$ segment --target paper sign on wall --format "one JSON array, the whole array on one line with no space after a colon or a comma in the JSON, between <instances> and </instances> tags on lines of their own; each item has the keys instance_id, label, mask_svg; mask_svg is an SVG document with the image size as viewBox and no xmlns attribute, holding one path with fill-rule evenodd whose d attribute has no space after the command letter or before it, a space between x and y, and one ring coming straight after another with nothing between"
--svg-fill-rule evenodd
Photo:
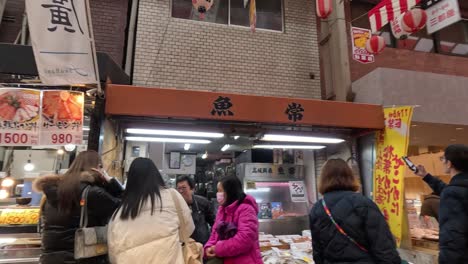
<instances>
[{"instance_id":1,"label":"paper sign on wall","mask_svg":"<svg viewBox=\"0 0 468 264\"><path fill-rule=\"evenodd\" d=\"M367 40L371 37L371 31L368 29L353 27L351 27L352 49L352 53L353 59L357 61L365 64L372 63L375 61L374 55L370 54L366 49L366 44Z\"/></svg>"},{"instance_id":2,"label":"paper sign on wall","mask_svg":"<svg viewBox=\"0 0 468 264\"><path fill-rule=\"evenodd\" d=\"M40 145L63 145L70 144L81 145L83 138L83 130L84 95L82 92L70 91L63 91L52 90L48 91L43 91L42 100L42 116L40 134Z\"/></svg>"},{"instance_id":3,"label":"paper sign on wall","mask_svg":"<svg viewBox=\"0 0 468 264\"><path fill-rule=\"evenodd\" d=\"M426 23L428 34L431 34L440 30L461 20L462 19L460 10L458 0L444 0L430 7L426 11L428 18Z\"/></svg>"},{"instance_id":4,"label":"paper sign on wall","mask_svg":"<svg viewBox=\"0 0 468 264\"><path fill-rule=\"evenodd\" d=\"M37 145L39 140L40 102L40 96L41 92L37 90L13 88L0 88L0 145L5 146L26 146Z\"/></svg>"},{"instance_id":5,"label":"paper sign on wall","mask_svg":"<svg viewBox=\"0 0 468 264\"><path fill-rule=\"evenodd\" d=\"M306 196L306 191L304 181L289 181L290 193L292 203L293 202L305 202L307 201Z\"/></svg>"}]
</instances>

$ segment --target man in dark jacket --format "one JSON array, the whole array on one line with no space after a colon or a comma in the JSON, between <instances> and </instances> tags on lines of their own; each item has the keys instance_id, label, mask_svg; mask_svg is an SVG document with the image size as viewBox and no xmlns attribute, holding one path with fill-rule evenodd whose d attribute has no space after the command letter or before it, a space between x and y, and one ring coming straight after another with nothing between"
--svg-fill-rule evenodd
<instances>
[{"instance_id":1,"label":"man in dark jacket","mask_svg":"<svg viewBox=\"0 0 468 264\"><path fill-rule=\"evenodd\" d=\"M193 233L191 238L200 243L205 244L208 240L211 234L209 226L212 227L214 223L216 216L212 204L205 198L201 196L194 195L194 189L195 185L194 181L191 177L187 176L181 176L176 180L177 189L183 197L187 203L192 212L192 217L195 225L195 229Z\"/></svg>"},{"instance_id":2,"label":"man in dark jacket","mask_svg":"<svg viewBox=\"0 0 468 264\"><path fill-rule=\"evenodd\" d=\"M463 145L452 145L446 148L444 155L441 158L447 174L451 175L451 180L448 185L439 179L427 173L425 168L420 165L416 174L422 177L425 182L434 190L435 194L440 195L439 225L440 223L439 246L440 251L439 258L439 264L464 264L468 263L468 147Z\"/></svg>"}]
</instances>

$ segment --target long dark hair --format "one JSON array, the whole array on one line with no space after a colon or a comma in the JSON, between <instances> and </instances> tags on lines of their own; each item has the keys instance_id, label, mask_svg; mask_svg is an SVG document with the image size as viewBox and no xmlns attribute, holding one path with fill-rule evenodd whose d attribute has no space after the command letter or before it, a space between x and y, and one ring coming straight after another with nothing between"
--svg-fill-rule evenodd
<instances>
[{"instance_id":1,"label":"long dark hair","mask_svg":"<svg viewBox=\"0 0 468 264\"><path fill-rule=\"evenodd\" d=\"M229 176L221 179L220 182L223 187L224 191L226 194L225 200L224 207L228 206L237 201L239 205L243 202L246 196L243 189L241 181L236 177L234 176Z\"/></svg>"},{"instance_id":2,"label":"long dark hair","mask_svg":"<svg viewBox=\"0 0 468 264\"><path fill-rule=\"evenodd\" d=\"M128 218L134 219L138 216L142 208L150 197L151 204L151 214L153 214L157 196L159 200L162 209L162 205L160 189L162 188L166 188L163 179L156 166L151 159L145 158L136 158L132 163L129 169L127 182L125 191L124 191L120 208L121 212L120 219L125 220L130 219Z\"/></svg>"},{"instance_id":3,"label":"long dark hair","mask_svg":"<svg viewBox=\"0 0 468 264\"><path fill-rule=\"evenodd\" d=\"M96 151L89 150L80 153L73 162L70 167L64 175L58 186L58 198L59 196L58 207L59 211L63 213L68 214L75 208L79 206L78 198L80 195L80 187L81 175L83 172L87 172L91 174L94 174L92 170L94 168L98 168L101 161L99 155Z\"/></svg>"}]
</instances>

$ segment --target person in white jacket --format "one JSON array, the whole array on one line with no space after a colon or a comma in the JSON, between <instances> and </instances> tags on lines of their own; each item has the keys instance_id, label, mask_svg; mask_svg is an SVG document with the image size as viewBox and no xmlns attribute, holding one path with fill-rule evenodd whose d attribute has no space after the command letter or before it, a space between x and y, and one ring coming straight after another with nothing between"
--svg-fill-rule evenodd
<instances>
[{"instance_id":1,"label":"person in white jacket","mask_svg":"<svg viewBox=\"0 0 468 264\"><path fill-rule=\"evenodd\" d=\"M182 249L180 241L187 239L194 232L194 226L190 210L183 198L176 190L167 188L156 166L149 158L136 158L131 165L128 174L128 182L122 198L122 202L110 222L108 228L108 243L109 259L112 264L150 263L167 264L184 264ZM185 225L180 225L175 202L172 197L177 197L178 202ZM179 229L186 237L179 238Z\"/></svg>"}]
</instances>

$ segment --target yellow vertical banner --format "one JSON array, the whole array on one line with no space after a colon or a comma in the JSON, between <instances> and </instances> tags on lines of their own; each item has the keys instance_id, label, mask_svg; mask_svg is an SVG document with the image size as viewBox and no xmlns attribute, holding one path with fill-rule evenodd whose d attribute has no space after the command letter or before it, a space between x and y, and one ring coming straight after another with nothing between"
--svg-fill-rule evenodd
<instances>
[{"instance_id":1,"label":"yellow vertical banner","mask_svg":"<svg viewBox=\"0 0 468 264\"><path fill-rule=\"evenodd\" d=\"M377 133L376 158L374 169L374 173L373 196L374 200L384 215L399 246L402 238L402 230L404 209L404 182L405 164L401 158L407 155L410 129L413 109L410 105L405 107L384 108L385 124L385 129Z\"/></svg>"}]
</instances>

